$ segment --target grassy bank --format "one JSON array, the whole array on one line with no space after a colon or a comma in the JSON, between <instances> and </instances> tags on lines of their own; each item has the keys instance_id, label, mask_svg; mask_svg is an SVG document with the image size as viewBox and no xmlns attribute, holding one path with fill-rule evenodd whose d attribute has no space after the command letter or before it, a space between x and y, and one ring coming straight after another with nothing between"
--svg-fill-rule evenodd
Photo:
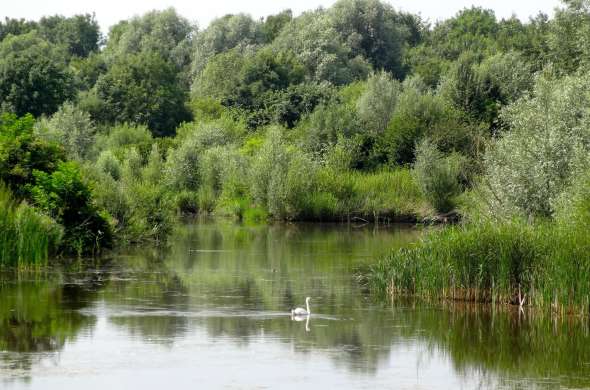
<instances>
[{"instance_id":1,"label":"grassy bank","mask_svg":"<svg viewBox=\"0 0 590 390\"><path fill-rule=\"evenodd\" d=\"M366 281L371 289L382 294L412 296L430 300L452 300L490 303L500 305L530 305L563 313L588 314L590 299L590 281L587 276L590 270L590 238L583 226L552 223L531 225L516 221L498 224L486 223L452 227L430 233L414 247L394 252L370 268L367 273Z\"/></svg>"},{"instance_id":2,"label":"grassy bank","mask_svg":"<svg viewBox=\"0 0 590 390\"><path fill-rule=\"evenodd\" d=\"M49 257L58 247L63 234L62 228L50 218L40 213L24 202L18 203L13 199L11 194L4 186L0 186L0 266L5 265L22 267L27 266L36 266L45 264Z\"/></svg>"}]
</instances>

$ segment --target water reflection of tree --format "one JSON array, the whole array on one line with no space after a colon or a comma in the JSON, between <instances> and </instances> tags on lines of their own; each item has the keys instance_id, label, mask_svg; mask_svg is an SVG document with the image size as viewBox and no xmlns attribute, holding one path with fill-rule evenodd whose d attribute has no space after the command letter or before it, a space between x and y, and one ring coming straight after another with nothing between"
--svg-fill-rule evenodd
<instances>
[{"instance_id":1,"label":"water reflection of tree","mask_svg":"<svg viewBox=\"0 0 590 390\"><path fill-rule=\"evenodd\" d=\"M65 284L61 281L41 278L37 279L0 284L0 351L2 351L0 366L5 369L29 371L32 365L47 353L58 351L62 349L66 342L75 340L77 334L83 329L93 327L96 318L82 315L78 310L93 300L94 291L88 289L88 285Z\"/></svg>"},{"instance_id":2,"label":"water reflection of tree","mask_svg":"<svg viewBox=\"0 0 590 390\"><path fill-rule=\"evenodd\" d=\"M587 322L579 320L555 323L548 317L519 316L513 313L493 313L482 310L440 310L422 309L364 310L367 300L354 286L349 277L354 264L371 252L377 252L385 246L392 247L392 234L388 231L360 231L343 229L295 228L280 226L243 229L228 225L219 225L191 232L173 246L165 266L179 276L192 296L206 295L210 304L219 306L228 305L255 310L284 311L302 301L304 295L313 295L315 312L340 318L351 318L351 313L357 313L355 319L342 321L312 321L311 332L307 333L302 325L285 319L255 319L244 317L220 316L200 320L212 337L225 336L239 344L247 344L249 339L262 333L271 334L302 352L318 349L335 352L330 354L338 364L346 365L350 370L374 373L382 362L390 360L395 364L396 356L391 357L392 346L419 343L450 358L458 372L465 374L476 371L483 379L492 374L512 378L541 378L567 376L565 386L590 386L590 340ZM223 251L191 253L189 249L199 248ZM412 236L405 237L398 232L398 241L403 243L413 240ZM220 297L229 294L234 296L229 300Z\"/></svg>"},{"instance_id":3,"label":"water reflection of tree","mask_svg":"<svg viewBox=\"0 0 590 390\"><path fill-rule=\"evenodd\" d=\"M407 326L399 335L404 338L417 336L421 342L426 342L430 347L450 356L455 368L458 372L467 373L473 370L484 373L494 373L513 382L519 378L528 378L567 388L590 387L590 340L588 319L572 318L557 320L548 315L530 313L523 315L516 312L495 312L487 308L467 306L457 307L452 306L443 310L423 310L405 314ZM424 329L418 334L415 329Z\"/></svg>"},{"instance_id":4,"label":"water reflection of tree","mask_svg":"<svg viewBox=\"0 0 590 390\"><path fill-rule=\"evenodd\" d=\"M29 370L38 352L58 351L82 330L94 327L95 317L83 315L79 312L97 300L105 300L111 323L146 341L172 345L177 338L184 337L192 327L204 328L212 341L222 339L245 347L259 337L271 337L301 354L322 350L339 366L358 373L373 375L384 362L394 365L406 358L404 346L420 346L429 354L448 357L458 372L467 376L474 373L485 380L528 378L558 378L565 387L590 387L590 339L587 320L553 322L551 318L467 309L454 306L442 309L415 308L399 303L391 307L369 301L355 286L351 274L357 264L394 245L392 241L404 243L415 238L398 233L397 238L388 231L311 228L282 226L242 228L229 224L199 226L180 231L168 248L134 250L130 253L116 257L115 265L84 267L75 272L57 273L56 280L30 280L0 285L0 350L14 352L2 355L0 367ZM312 296L312 314L309 333L303 323L291 321L287 313L291 307L302 304L306 295ZM209 312L199 316L201 309Z\"/></svg>"},{"instance_id":5,"label":"water reflection of tree","mask_svg":"<svg viewBox=\"0 0 590 390\"><path fill-rule=\"evenodd\" d=\"M109 305L119 309L121 313L116 310L108 315L110 322L127 330L131 335L141 337L149 342L167 345L172 345L175 339L182 336L187 330L188 326L187 318L178 314L187 310L187 304L188 300L187 291L181 279L173 273L168 271L164 264L169 249L165 247L135 250L131 255L120 256L117 275L110 278L108 285L103 292L102 296Z\"/></svg>"}]
</instances>

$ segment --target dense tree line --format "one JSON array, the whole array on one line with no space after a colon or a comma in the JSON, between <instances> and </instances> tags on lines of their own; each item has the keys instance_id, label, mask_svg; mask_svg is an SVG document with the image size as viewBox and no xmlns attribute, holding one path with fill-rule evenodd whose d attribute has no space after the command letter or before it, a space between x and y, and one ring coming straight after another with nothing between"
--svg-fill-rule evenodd
<instances>
[{"instance_id":1,"label":"dense tree line","mask_svg":"<svg viewBox=\"0 0 590 390\"><path fill-rule=\"evenodd\" d=\"M1 122L0 176L16 198L57 221L71 238L86 228L92 233L78 240L85 249L91 236L106 240L112 234L132 240L164 237L175 213L209 212L249 219L347 220L354 217L420 220L459 209L466 217L523 218L553 218L569 191L583 192L577 179L586 172L588 113L586 85L590 47L586 39L590 26L590 3L585 0L567 0L552 19L541 13L524 22L515 17L499 20L491 10L474 7L461 10L452 18L432 25L413 14L402 12L379 0L340 0L333 6L295 15L289 10L258 20L243 14L226 15L202 29L171 9L152 12L115 24L104 38L93 15L52 16L36 21L6 19L0 23L0 108L5 113ZM73 201L88 214L83 222L65 211ZM80 186L76 200L65 197L71 185Z\"/></svg>"}]
</instances>

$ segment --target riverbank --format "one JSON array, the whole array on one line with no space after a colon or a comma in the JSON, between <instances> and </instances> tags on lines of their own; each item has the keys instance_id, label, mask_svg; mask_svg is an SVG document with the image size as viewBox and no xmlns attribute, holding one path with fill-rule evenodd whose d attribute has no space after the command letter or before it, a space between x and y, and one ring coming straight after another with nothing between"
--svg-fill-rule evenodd
<instances>
[{"instance_id":1,"label":"riverbank","mask_svg":"<svg viewBox=\"0 0 590 390\"><path fill-rule=\"evenodd\" d=\"M582 224L549 223L529 224L518 221L499 223L488 222L461 226L454 226L427 233L420 242L408 248L396 250L366 270L362 279L371 290L382 295L415 297L430 301L462 301L505 305L532 306L552 311L561 315L570 314L588 315L590 300L590 237Z\"/></svg>"}]
</instances>

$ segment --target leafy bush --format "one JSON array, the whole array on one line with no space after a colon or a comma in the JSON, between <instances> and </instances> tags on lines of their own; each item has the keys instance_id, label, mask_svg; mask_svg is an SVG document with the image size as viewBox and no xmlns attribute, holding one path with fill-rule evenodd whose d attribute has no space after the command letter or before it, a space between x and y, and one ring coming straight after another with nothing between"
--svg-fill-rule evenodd
<instances>
[{"instance_id":1,"label":"leafy bush","mask_svg":"<svg viewBox=\"0 0 590 390\"><path fill-rule=\"evenodd\" d=\"M151 133L147 127L142 125L131 125L126 123L111 127L105 134L101 134L97 137L97 141L95 147L98 153L109 149L120 161L124 156L128 148L135 147L141 155L145 156L149 153L153 140Z\"/></svg>"},{"instance_id":2,"label":"leafy bush","mask_svg":"<svg viewBox=\"0 0 590 390\"><path fill-rule=\"evenodd\" d=\"M475 144L478 139L477 134L472 128L465 124L460 112L453 108L441 97L428 92L423 94L419 90L412 88L406 88L399 98L396 110L390 123L385 132L385 147L391 163L402 164L410 164L414 162L416 152L415 147L426 137L430 138L444 152L461 151L470 154L474 154Z\"/></svg>"},{"instance_id":3,"label":"leafy bush","mask_svg":"<svg viewBox=\"0 0 590 390\"><path fill-rule=\"evenodd\" d=\"M451 211L455 206L455 198L462 192L461 178L464 160L460 155L454 154L449 156L445 156L439 151L435 145L428 140L424 140L417 148L417 153L416 162L414 166L414 173L417 182L423 194L437 211L445 213Z\"/></svg>"},{"instance_id":4,"label":"leafy bush","mask_svg":"<svg viewBox=\"0 0 590 390\"><path fill-rule=\"evenodd\" d=\"M102 172L107 174L117 181L121 178L122 173L122 169L121 164L117 157L109 150L106 150L101 153L96 163L96 167Z\"/></svg>"},{"instance_id":5,"label":"leafy bush","mask_svg":"<svg viewBox=\"0 0 590 390\"><path fill-rule=\"evenodd\" d=\"M93 202L91 190L82 179L78 166L74 162L59 163L57 169L51 173L34 170L35 184L30 187L32 198L36 206L64 226L65 231L64 242L67 251L80 254L93 253L101 249L112 245L112 232L106 216L99 211Z\"/></svg>"},{"instance_id":6,"label":"leafy bush","mask_svg":"<svg viewBox=\"0 0 590 390\"><path fill-rule=\"evenodd\" d=\"M14 114L3 114L0 118L0 180L7 184L18 197L24 197L27 193L25 186L34 182L33 171L37 170L47 172L55 171L59 162L65 159L64 151L56 144L39 139L33 134L34 120L30 114L18 119Z\"/></svg>"},{"instance_id":7,"label":"leafy bush","mask_svg":"<svg viewBox=\"0 0 590 390\"><path fill-rule=\"evenodd\" d=\"M269 128L264 144L252 163L252 194L256 202L265 206L273 217L281 219L295 219L301 210L301 202L313 184L315 167L313 163L305 154L288 148L281 129L277 127Z\"/></svg>"},{"instance_id":8,"label":"leafy bush","mask_svg":"<svg viewBox=\"0 0 590 390\"><path fill-rule=\"evenodd\" d=\"M510 126L510 130L488 148L484 161L486 172L483 182L484 197L487 199L488 211L498 217L521 215L528 218L553 216L555 203L565 189L572 183L573 177L579 168L580 162L584 162L589 151L590 141L588 106L590 106L589 75L567 77L557 82L549 76L541 76L537 81L533 96L518 101L504 110L502 116L504 121Z\"/></svg>"},{"instance_id":9,"label":"leafy bush","mask_svg":"<svg viewBox=\"0 0 590 390\"><path fill-rule=\"evenodd\" d=\"M81 160L88 157L91 148L95 142L94 138L96 131L94 124L91 120L89 114L81 110L71 103L64 103L58 110L49 120L43 120L36 125L36 132L39 137L48 141L63 145L70 159Z\"/></svg>"},{"instance_id":10,"label":"leafy bush","mask_svg":"<svg viewBox=\"0 0 590 390\"><path fill-rule=\"evenodd\" d=\"M380 134L384 131L388 124L394 111L401 89L401 85L398 81L393 79L388 73L382 72L371 75L367 81L367 86L366 90L357 102L357 107L358 113L361 123L366 131L374 135Z\"/></svg>"}]
</instances>

